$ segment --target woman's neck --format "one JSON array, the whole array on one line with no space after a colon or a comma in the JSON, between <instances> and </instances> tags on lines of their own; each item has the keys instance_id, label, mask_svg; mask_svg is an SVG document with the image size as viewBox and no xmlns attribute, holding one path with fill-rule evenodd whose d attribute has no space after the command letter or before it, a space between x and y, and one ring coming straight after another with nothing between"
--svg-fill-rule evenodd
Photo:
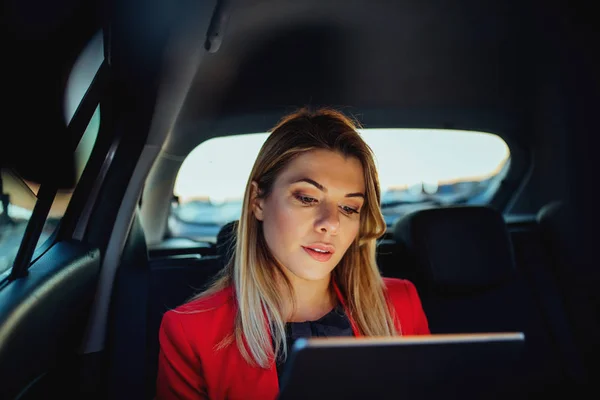
<instances>
[{"instance_id":1,"label":"woman's neck","mask_svg":"<svg viewBox=\"0 0 600 400\"><path fill-rule=\"evenodd\" d=\"M302 279L295 276L290 277L288 276L294 292L295 310L291 309L293 305L291 299L285 306L287 311L284 315L288 316L286 322L300 322L316 320L328 313L336 305L336 297L330 286L330 276L324 279L316 281L311 281Z\"/></svg>"}]
</instances>

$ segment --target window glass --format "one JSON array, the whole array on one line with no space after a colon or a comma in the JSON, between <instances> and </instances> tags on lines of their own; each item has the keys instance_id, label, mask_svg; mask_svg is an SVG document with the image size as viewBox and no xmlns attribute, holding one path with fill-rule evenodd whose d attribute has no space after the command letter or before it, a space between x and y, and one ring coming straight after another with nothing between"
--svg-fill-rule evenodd
<instances>
[{"instance_id":1,"label":"window glass","mask_svg":"<svg viewBox=\"0 0 600 400\"><path fill-rule=\"evenodd\" d=\"M98 134L100 121L100 112L99 107L97 107L74 153L75 181L75 186L77 185L81 177L89 159ZM73 193L74 189L68 190L61 189L57 193L52 205L47 219L45 223L40 237L37 244L36 248L42 245L49 237L53 233L65 212Z\"/></svg>"},{"instance_id":2,"label":"window glass","mask_svg":"<svg viewBox=\"0 0 600 400\"><path fill-rule=\"evenodd\" d=\"M5 169L0 169L0 176L0 274L11 268L19 248L23 236L32 211L36 201L36 196L29 186L15 174L11 170Z\"/></svg>"},{"instance_id":3,"label":"window glass","mask_svg":"<svg viewBox=\"0 0 600 400\"><path fill-rule=\"evenodd\" d=\"M67 125L75 113L85 94L92 82L104 59L104 48L102 32L98 32L87 45L77 59L73 67L68 80L64 100L64 117Z\"/></svg>"},{"instance_id":4,"label":"window glass","mask_svg":"<svg viewBox=\"0 0 600 400\"><path fill-rule=\"evenodd\" d=\"M37 199L39 184L23 180L12 171L3 168L0 183L0 258L0 274L10 269L13 264ZM65 91L64 113L65 123L69 123L90 85L104 58L104 52L101 31L88 44L76 61L72 69ZM76 186L89 159L99 131L100 117L100 108L97 107L82 136L74 153L75 182ZM49 213L37 242L36 249L40 247L52 235L59 223L71 199L74 189L69 190L60 190L55 197Z\"/></svg>"},{"instance_id":5,"label":"window glass","mask_svg":"<svg viewBox=\"0 0 600 400\"><path fill-rule=\"evenodd\" d=\"M11 170L2 168L1 175L0 196L1 200L0 205L0 274L11 268L21 243L28 222L31 217L36 202L40 184L23 180ZM36 249L44 243L52 234L58 225L73 194L73 190L60 190L55 197L49 213L37 243ZM75 153L76 184L78 182L89 157L99 129L99 109L97 109L85 132Z\"/></svg>"},{"instance_id":6,"label":"window glass","mask_svg":"<svg viewBox=\"0 0 600 400\"><path fill-rule=\"evenodd\" d=\"M455 204L486 204L497 189L509 166L510 154L508 146L500 137L489 133L453 130L409 129L360 129L361 136L373 150L379 173L382 195L382 212L389 226L406 213L416 209ZM240 217L243 192L255 159L268 134L258 133L215 138L204 142L191 152L182 165L174 187L174 196L179 201L172 203L168 226L170 235L205 241L214 241L221 226Z\"/></svg>"}]
</instances>

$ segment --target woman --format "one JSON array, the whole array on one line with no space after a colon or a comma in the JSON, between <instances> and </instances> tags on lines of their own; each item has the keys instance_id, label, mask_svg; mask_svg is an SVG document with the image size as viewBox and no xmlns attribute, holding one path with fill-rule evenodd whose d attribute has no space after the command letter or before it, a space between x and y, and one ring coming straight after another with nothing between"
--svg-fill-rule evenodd
<instances>
[{"instance_id":1,"label":"woman","mask_svg":"<svg viewBox=\"0 0 600 400\"><path fill-rule=\"evenodd\" d=\"M334 110L322 109L314 112L301 110L284 118L274 129L260 151L250 175L245 193L242 214L237 228L235 253L222 274L209 289L182 306L165 314L159 334L161 347L157 383L157 398L272 399L278 395L280 374L292 342L300 336L381 336L429 334L428 324L415 288L409 281L381 278L375 261L375 240L384 233L386 227L380 209L380 188L372 153L348 118Z\"/></svg>"}]
</instances>

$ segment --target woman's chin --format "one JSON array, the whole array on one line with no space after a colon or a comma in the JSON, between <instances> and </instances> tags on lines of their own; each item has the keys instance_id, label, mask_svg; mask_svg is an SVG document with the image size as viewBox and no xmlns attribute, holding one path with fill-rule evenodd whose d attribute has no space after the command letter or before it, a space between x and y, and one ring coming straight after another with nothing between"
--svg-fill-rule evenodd
<instances>
[{"instance_id":1,"label":"woman's chin","mask_svg":"<svg viewBox=\"0 0 600 400\"><path fill-rule=\"evenodd\" d=\"M304 268L300 269L288 269L288 272L296 278L305 281L312 281L317 282L330 279L331 271L330 269L325 270L322 268L312 268L310 269Z\"/></svg>"}]
</instances>

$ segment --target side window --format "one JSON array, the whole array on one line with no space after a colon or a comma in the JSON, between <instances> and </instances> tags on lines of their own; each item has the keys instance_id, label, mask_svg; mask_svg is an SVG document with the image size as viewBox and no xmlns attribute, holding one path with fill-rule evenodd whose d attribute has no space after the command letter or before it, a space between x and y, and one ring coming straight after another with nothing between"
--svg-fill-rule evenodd
<instances>
[{"instance_id":1,"label":"side window","mask_svg":"<svg viewBox=\"0 0 600 400\"><path fill-rule=\"evenodd\" d=\"M359 129L360 134L373 151L379 174L382 196L380 209L389 227L401 216L413 210L457 204L487 204L496 192L510 165L510 151L505 142L498 136L490 133L470 131L429 129L410 129L391 128L387 129ZM268 134L258 133L214 138L203 142L188 155L181 166L174 188L174 197L177 201L172 204L168 222L169 236L174 237L184 237L199 241L214 242L221 227L228 222L238 219L242 209L242 197L248 176L257 155Z\"/></svg>"},{"instance_id":2,"label":"side window","mask_svg":"<svg viewBox=\"0 0 600 400\"><path fill-rule=\"evenodd\" d=\"M31 212L36 202L36 196L29 185L10 170L6 169L1 169L0 175L0 274L10 269L12 265L18 250L28 222L31 216Z\"/></svg>"},{"instance_id":3,"label":"side window","mask_svg":"<svg viewBox=\"0 0 600 400\"><path fill-rule=\"evenodd\" d=\"M40 187L37 183L24 180L13 171L9 169L1 169L0 174L0 274L10 270L20 247L28 223L31 218ZM72 69L65 92L64 112L65 124L69 123L90 85L104 58L102 36L99 32L89 43L76 61ZM97 107L82 136L74 153L75 182L76 186L89 159L98 135L100 123L100 108ZM40 236L37 241L36 249L43 245L54 232L64 214L73 194L74 188L69 190L59 190L54 198L51 208L45 222Z\"/></svg>"},{"instance_id":4,"label":"side window","mask_svg":"<svg viewBox=\"0 0 600 400\"><path fill-rule=\"evenodd\" d=\"M89 123L74 153L75 181L75 185L77 185L81 177L89 159L98 134L100 122L100 109L96 108L92 118ZM64 214L72 196L74 189L69 190L59 190L57 193L52 205L36 247L37 248L45 242L54 231Z\"/></svg>"},{"instance_id":5,"label":"side window","mask_svg":"<svg viewBox=\"0 0 600 400\"><path fill-rule=\"evenodd\" d=\"M39 189L39 184L23 180L14 171L7 169L2 169L0 183L0 274L11 268L20 245L37 200L37 196ZM59 190L56 195L36 246L36 250L50 237L58 225L65 212L74 190ZM99 129L99 110L97 109L85 132L75 153L76 181L78 182L89 157Z\"/></svg>"}]
</instances>

